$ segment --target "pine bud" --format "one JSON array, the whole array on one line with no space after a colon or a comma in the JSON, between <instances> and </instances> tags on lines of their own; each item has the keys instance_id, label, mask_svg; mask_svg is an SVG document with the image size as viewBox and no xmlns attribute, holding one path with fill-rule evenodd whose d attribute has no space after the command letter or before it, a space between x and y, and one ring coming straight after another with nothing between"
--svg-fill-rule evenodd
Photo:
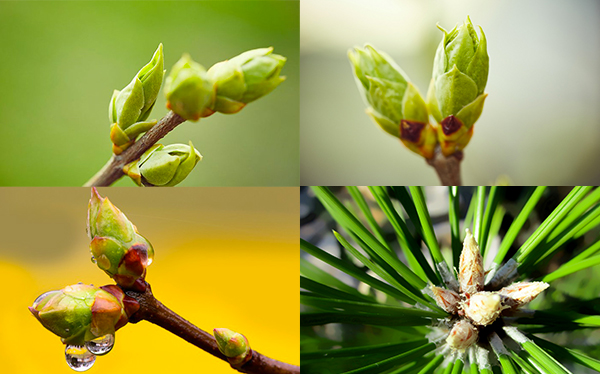
<instances>
[{"instance_id":1,"label":"pine bud","mask_svg":"<svg viewBox=\"0 0 600 374\"><path fill-rule=\"evenodd\" d=\"M458 278L461 292L470 295L482 290L484 286L484 281L483 260L478 246L474 238L469 229L466 229L466 235L460 257Z\"/></svg>"},{"instance_id":2,"label":"pine bud","mask_svg":"<svg viewBox=\"0 0 600 374\"><path fill-rule=\"evenodd\" d=\"M471 296L469 300L465 303L464 308L465 316L469 318L475 325L488 325L494 322L499 316L503 310L510 307L503 305L502 300L502 296L495 292L478 292Z\"/></svg>"},{"instance_id":3,"label":"pine bud","mask_svg":"<svg viewBox=\"0 0 600 374\"><path fill-rule=\"evenodd\" d=\"M518 282L505 287L497 292L509 299L505 303L513 308L517 308L530 302L549 286L549 284L544 282Z\"/></svg>"},{"instance_id":4,"label":"pine bud","mask_svg":"<svg viewBox=\"0 0 600 374\"><path fill-rule=\"evenodd\" d=\"M476 342L478 338L478 330L469 322L465 320L460 320L455 323L451 330L449 335L446 340L447 344L451 347L456 350L464 351Z\"/></svg>"},{"instance_id":5,"label":"pine bud","mask_svg":"<svg viewBox=\"0 0 600 374\"><path fill-rule=\"evenodd\" d=\"M447 312L451 314L457 313L460 302L460 298L459 294L453 291L447 289L434 286L429 286L434 295L436 303L439 306Z\"/></svg>"}]
</instances>

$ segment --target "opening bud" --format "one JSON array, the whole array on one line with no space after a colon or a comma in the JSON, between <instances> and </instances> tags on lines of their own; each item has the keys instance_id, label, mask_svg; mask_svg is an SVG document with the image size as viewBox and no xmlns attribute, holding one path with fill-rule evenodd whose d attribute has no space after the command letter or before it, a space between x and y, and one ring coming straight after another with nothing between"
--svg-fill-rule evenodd
<instances>
[{"instance_id":1,"label":"opening bud","mask_svg":"<svg viewBox=\"0 0 600 374\"><path fill-rule=\"evenodd\" d=\"M153 56L151 61L140 70L134 77L130 84L121 90L115 90L109 104L109 120L111 124L111 129L110 136L113 143L113 153L119 154L131 145L139 135L147 131L156 124L156 121L146 121L154 105L162 84L164 73L164 64L163 47L161 43Z\"/></svg>"},{"instance_id":2,"label":"opening bud","mask_svg":"<svg viewBox=\"0 0 600 374\"><path fill-rule=\"evenodd\" d=\"M88 235L91 240L90 247L93 261L122 287L134 288L140 291L145 290L145 279L146 267L150 265L153 259L154 251L149 241L139 234L134 224L115 206L106 198L101 197L96 189L92 187L92 195L88 207Z\"/></svg>"}]
</instances>

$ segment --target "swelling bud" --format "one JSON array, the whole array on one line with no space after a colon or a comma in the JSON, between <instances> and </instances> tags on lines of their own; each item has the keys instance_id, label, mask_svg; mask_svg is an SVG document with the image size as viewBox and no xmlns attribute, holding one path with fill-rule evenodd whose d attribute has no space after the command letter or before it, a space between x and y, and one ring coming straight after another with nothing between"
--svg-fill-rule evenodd
<instances>
[{"instance_id":1,"label":"swelling bud","mask_svg":"<svg viewBox=\"0 0 600 374\"><path fill-rule=\"evenodd\" d=\"M208 70L208 76L214 83L216 91L216 97L211 110L227 114L237 113L249 103L256 100L272 91L286 79L280 73L286 61L285 57L273 53L273 47L250 50L228 60L217 63Z\"/></svg>"},{"instance_id":2,"label":"swelling bud","mask_svg":"<svg viewBox=\"0 0 600 374\"><path fill-rule=\"evenodd\" d=\"M154 251L149 241L139 234L134 224L115 206L106 198L101 197L95 188L92 188L92 195L88 207L88 224L87 229L88 235L91 240L90 245L92 259L97 265L102 270L117 282L121 286L134 289L144 292L146 285L145 281L146 267L152 263Z\"/></svg>"},{"instance_id":3,"label":"swelling bud","mask_svg":"<svg viewBox=\"0 0 600 374\"><path fill-rule=\"evenodd\" d=\"M348 56L352 65L358 88L367 104L367 114L385 131L391 135L399 138L412 151L428 159L432 158L437 140L433 127L429 124L426 104L418 90L409 80L407 75L396 64L389 56L370 45L366 45L363 49L356 47L348 52Z\"/></svg>"},{"instance_id":4,"label":"swelling bud","mask_svg":"<svg viewBox=\"0 0 600 374\"><path fill-rule=\"evenodd\" d=\"M193 61L188 54L184 54L178 62L173 67L165 83L165 93L167 101L166 107L171 110L186 120L196 121L213 113L209 107L214 100L215 93L212 81L209 79L205 68L197 62Z\"/></svg>"},{"instance_id":5,"label":"swelling bud","mask_svg":"<svg viewBox=\"0 0 600 374\"><path fill-rule=\"evenodd\" d=\"M439 26L437 27L445 34L437 50L434 62L433 75L427 96L427 105L430 112L438 123L437 131L441 149L444 155L448 156L463 149L468 143L473 133L473 126L481 114L486 96L484 90L487 82L489 66L489 58L487 52L487 43L483 30L479 26L480 36L468 17L464 23L455 27L449 32Z\"/></svg>"},{"instance_id":6,"label":"swelling bud","mask_svg":"<svg viewBox=\"0 0 600 374\"><path fill-rule=\"evenodd\" d=\"M151 61L140 70L134 77L130 84L121 90L115 90L110 101L109 108L109 120L111 124L111 129L110 136L113 143L113 153L119 154L131 145L139 135L147 131L156 124L155 120L147 121L155 102L161 87L164 74L164 60L162 43L160 44L153 56Z\"/></svg>"},{"instance_id":7,"label":"swelling bud","mask_svg":"<svg viewBox=\"0 0 600 374\"><path fill-rule=\"evenodd\" d=\"M140 186L144 185L157 186L174 186L182 182L191 172L198 162L202 160L202 155L195 149L190 141L189 145L181 144L176 144L165 146L157 144L149 149L137 160L125 166L123 170L130 177Z\"/></svg>"},{"instance_id":8,"label":"swelling bud","mask_svg":"<svg viewBox=\"0 0 600 374\"><path fill-rule=\"evenodd\" d=\"M228 359L231 364L235 366L241 365L249 360L252 356L250 346L246 337L243 335L231 330L224 328L215 328L213 331L219 349Z\"/></svg>"}]
</instances>

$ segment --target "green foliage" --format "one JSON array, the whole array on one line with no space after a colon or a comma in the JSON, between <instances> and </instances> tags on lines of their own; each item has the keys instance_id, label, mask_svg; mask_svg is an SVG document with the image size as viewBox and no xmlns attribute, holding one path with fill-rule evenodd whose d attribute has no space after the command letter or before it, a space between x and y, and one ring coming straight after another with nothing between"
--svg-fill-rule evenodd
<instances>
[{"instance_id":1,"label":"green foliage","mask_svg":"<svg viewBox=\"0 0 600 374\"><path fill-rule=\"evenodd\" d=\"M599 264L600 240L598 236L600 201L600 188L576 187L569 190L555 188L515 189L499 187L449 188L447 217L440 217L439 195L444 191L410 187L410 193L403 187L350 187L337 191L324 187L314 187L311 191L327 210L319 217L335 230L323 243L338 242L339 255L326 247L320 248L316 240L326 235L309 230L315 236L302 238L301 285L301 353L303 373L533 373L537 374L569 373L573 370L598 370L600 365L593 347L576 346L573 339L589 339L589 332L600 328L600 313L597 296L600 286L586 271ZM456 251L461 252L461 232L472 226L482 254L490 266L484 291L495 291L514 282L535 278L549 282L551 287L529 305L531 310L504 313L491 325L479 328L479 342L463 351L449 349L444 343L453 320L433 302L423 283L440 284L439 279L447 280L440 269L458 265ZM560 194L564 196L551 211L540 210ZM433 192L437 197L437 207L424 193Z\"/></svg>"}]
</instances>

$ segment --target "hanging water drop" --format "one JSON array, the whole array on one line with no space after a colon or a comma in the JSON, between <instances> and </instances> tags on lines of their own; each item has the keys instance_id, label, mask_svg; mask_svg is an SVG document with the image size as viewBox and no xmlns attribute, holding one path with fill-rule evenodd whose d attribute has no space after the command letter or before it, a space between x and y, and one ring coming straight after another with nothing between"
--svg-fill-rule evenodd
<instances>
[{"instance_id":1,"label":"hanging water drop","mask_svg":"<svg viewBox=\"0 0 600 374\"><path fill-rule=\"evenodd\" d=\"M92 353L96 355L103 355L109 353L113 347L115 339L113 334L108 334L86 342L86 346L88 350Z\"/></svg>"},{"instance_id":2,"label":"hanging water drop","mask_svg":"<svg viewBox=\"0 0 600 374\"><path fill-rule=\"evenodd\" d=\"M96 356L90 352L87 348L83 346L73 345L67 345L65 349L65 355L67 363L71 369L80 372L85 371L91 368L96 360Z\"/></svg>"},{"instance_id":3,"label":"hanging water drop","mask_svg":"<svg viewBox=\"0 0 600 374\"><path fill-rule=\"evenodd\" d=\"M91 263L92 261L95 265L96 263L97 262L95 257L93 256L91 256Z\"/></svg>"}]
</instances>

